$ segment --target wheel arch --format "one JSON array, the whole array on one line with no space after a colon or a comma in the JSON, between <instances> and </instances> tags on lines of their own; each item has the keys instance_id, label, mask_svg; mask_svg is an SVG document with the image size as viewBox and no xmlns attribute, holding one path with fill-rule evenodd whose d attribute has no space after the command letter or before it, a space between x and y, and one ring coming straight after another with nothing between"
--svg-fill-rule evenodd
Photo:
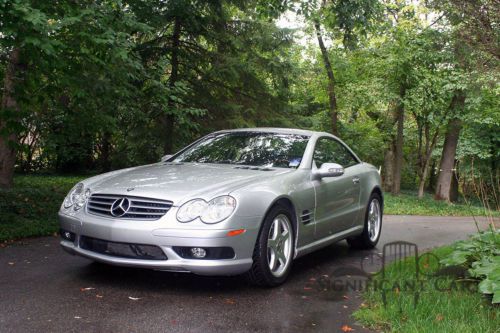
<instances>
[{"instance_id":1,"label":"wheel arch","mask_svg":"<svg viewBox=\"0 0 500 333\"><path fill-rule=\"evenodd\" d=\"M384 206L384 197L382 189L381 190L380 186L376 185L372 190L370 196L375 193L379 195L381 199L381 208L383 214Z\"/></svg>"},{"instance_id":2,"label":"wheel arch","mask_svg":"<svg viewBox=\"0 0 500 333\"><path fill-rule=\"evenodd\" d=\"M297 216L296 207L291 198L287 196L279 196L273 200L267 209L264 215L264 219L266 217L269 212L274 206L279 205L280 205L288 209L292 215L292 226L294 229L294 233L296 233L298 228L297 229L298 223Z\"/></svg>"},{"instance_id":3,"label":"wheel arch","mask_svg":"<svg viewBox=\"0 0 500 333\"><path fill-rule=\"evenodd\" d=\"M292 256L295 258L297 246L299 227L298 214L297 216L296 207L292 199L288 196L283 195L274 199L268 207L262 219L260 228L261 228L264 220L272 208L278 205L282 206L288 209L292 216L292 225L294 236L294 252Z\"/></svg>"}]
</instances>

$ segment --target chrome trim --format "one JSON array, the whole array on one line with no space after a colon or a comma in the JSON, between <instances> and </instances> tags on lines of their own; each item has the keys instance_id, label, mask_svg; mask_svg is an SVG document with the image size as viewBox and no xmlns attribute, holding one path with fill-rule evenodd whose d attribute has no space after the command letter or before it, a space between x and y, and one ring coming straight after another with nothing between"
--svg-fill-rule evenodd
<instances>
[{"instance_id":1,"label":"chrome trim","mask_svg":"<svg viewBox=\"0 0 500 333\"><path fill-rule=\"evenodd\" d=\"M116 218L134 220L156 220L162 217L169 211L173 204L171 201L158 199L123 195L102 194L92 194L89 198L86 205L86 213L109 218ZM125 213L120 216L115 216L112 211L113 205L122 199L127 199L130 205Z\"/></svg>"}]
</instances>

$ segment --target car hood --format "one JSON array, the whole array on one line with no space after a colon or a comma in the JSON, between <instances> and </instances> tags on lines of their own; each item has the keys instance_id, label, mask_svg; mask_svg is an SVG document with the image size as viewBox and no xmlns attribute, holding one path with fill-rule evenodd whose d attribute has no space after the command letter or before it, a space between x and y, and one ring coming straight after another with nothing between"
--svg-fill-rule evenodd
<instances>
[{"instance_id":1,"label":"car hood","mask_svg":"<svg viewBox=\"0 0 500 333\"><path fill-rule=\"evenodd\" d=\"M267 178L286 173L293 172L293 169L273 168L274 169L250 168L232 165L227 165L192 163L158 163L156 164L132 168L99 176L93 179L89 179L87 183L93 193L124 194L170 200L176 205L192 198L201 198L208 200L216 196L226 194L248 184L263 181Z\"/></svg>"}]
</instances>

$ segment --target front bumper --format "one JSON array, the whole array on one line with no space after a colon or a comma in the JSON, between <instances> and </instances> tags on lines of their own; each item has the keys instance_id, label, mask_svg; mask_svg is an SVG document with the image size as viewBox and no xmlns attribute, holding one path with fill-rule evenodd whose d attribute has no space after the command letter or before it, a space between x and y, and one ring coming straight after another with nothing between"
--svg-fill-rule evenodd
<instances>
[{"instance_id":1,"label":"front bumper","mask_svg":"<svg viewBox=\"0 0 500 333\"><path fill-rule=\"evenodd\" d=\"M82 256L96 261L114 265L180 272L189 272L201 275L236 275L246 272L251 268L253 251L257 237L261 218L257 217L251 217L239 218L239 226L245 226L246 232L236 236L228 237L227 232L235 229L188 229L171 227L166 228L164 223L145 221L123 221L92 216L83 214L84 221L79 218L59 213L60 227L75 234L75 241L62 240L61 245L66 252ZM86 250L80 246L80 236L86 236L113 242L153 245L159 247L169 259L163 260L135 259L113 256ZM182 258L172 247L231 247L235 253L234 259L190 259Z\"/></svg>"}]
</instances>

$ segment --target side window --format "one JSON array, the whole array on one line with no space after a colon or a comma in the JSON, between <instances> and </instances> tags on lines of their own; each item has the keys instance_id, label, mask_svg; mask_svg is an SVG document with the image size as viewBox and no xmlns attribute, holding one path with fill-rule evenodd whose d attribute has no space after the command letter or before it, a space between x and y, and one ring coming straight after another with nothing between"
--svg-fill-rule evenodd
<instances>
[{"instance_id":1,"label":"side window","mask_svg":"<svg viewBox=\"0 0 500 333\"><path fill-rule=\"evenodd\" d=\"M319 139L316 143L315 152L314 150L313 160L319 169L323 163L335 163L339 164L345 168L352 166L358 163L352 154L339 142L333 139L324 137Z\"/></svg>"}]
</instances>

